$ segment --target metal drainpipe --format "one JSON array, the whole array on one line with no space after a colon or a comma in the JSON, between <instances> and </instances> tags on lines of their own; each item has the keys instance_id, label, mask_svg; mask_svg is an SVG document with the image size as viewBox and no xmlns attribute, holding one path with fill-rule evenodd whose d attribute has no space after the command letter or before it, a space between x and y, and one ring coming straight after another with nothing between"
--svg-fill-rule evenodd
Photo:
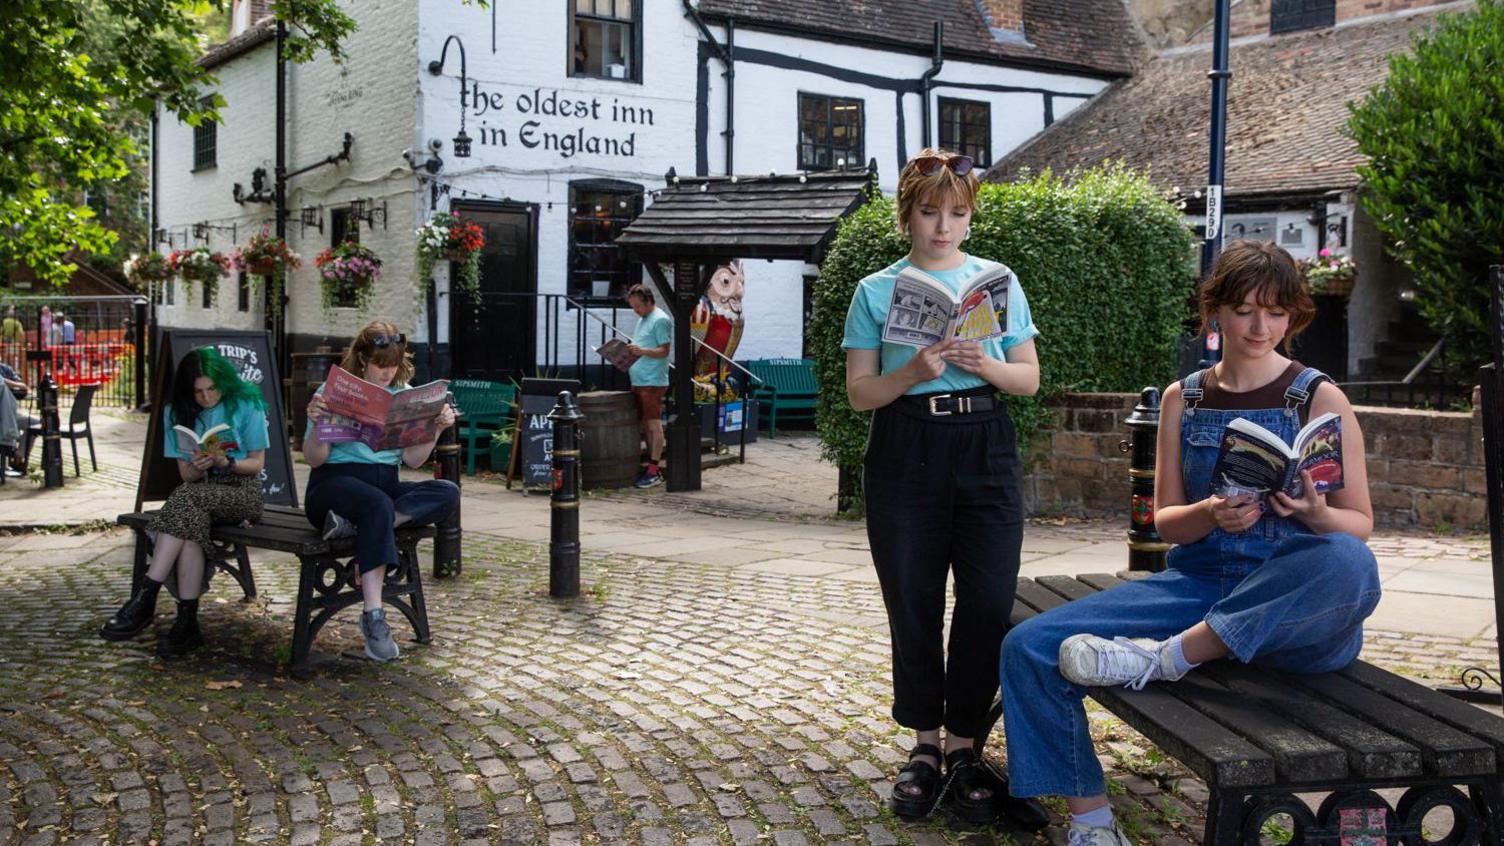
<instances>
[{"instance_id":1,"label":"metal drainpipe","mask_svg":"<svg viewBox=\"0 0 1504 846\"><path fill-rule=\"evenodd\" d=\"M278 19L276 32L275 137L275 162L274 207L276 236L286 242L286 186L287 178L286 155L286 72L284 52L287 31L285 22ZM287 388L291 378L290 352L287 348L286 323L287 286L285 280L278 294L282 301L276 304L275 317L270 328L273 333L279 372L283 375L284 404L287 397ZM272 285L264 285L266 301L270 305Z\"/></svg>"},{"instance_id":2,"label":"metal drainpipe","mask_svg":"<svg viewBox=\"0 0 1504 846\"><path fill-rule=\"evenodd\" d=\"M933 79L943 67L943 20L934 22L933 51L931 67L920 77L920 87L922 111L922 147L927 148L931 146L931 121L930 94Z\"/></svg>"},{"instance_id":3,"label":"metal drainpipe","mask_svg":"<svg viewBox=\"0 0 1504 846\"><path fill-rule=\"evenodd\" d=\"M722 134L725 139L725 175L734 175L733 164L734 134L734 94L735 86L734 49L734 19L727 17L727 46L723 48L716 40L690 0L681 0L686 15L692 20L725 68L722 76L726 79L727 91L725 123L726 127Z\"/></svg>"}]
</instances>

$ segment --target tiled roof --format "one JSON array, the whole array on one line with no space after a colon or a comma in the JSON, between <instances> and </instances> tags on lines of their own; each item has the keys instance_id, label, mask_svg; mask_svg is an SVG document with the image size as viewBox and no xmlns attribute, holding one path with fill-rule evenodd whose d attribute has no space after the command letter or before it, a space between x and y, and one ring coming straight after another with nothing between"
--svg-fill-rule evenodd
<instances>
[{"instance_id":1,"label":"tiled roof","mask_svg":"<svg viewBox=\"0 0 1504 846\"><path fill-rule=\"evenodd\" d=\"M941 19L945 25L945 46L950 55L1074 69L1114 76L1129 74L1135 61L1143 58L1142 39L1122 0L1024 0L1024 36L1027 43L995 39L976 0L700 0L699 11L709 19L735 18L737 23L840 38L866 39L910 49L927 50L932 43L933 22Z\"/></svg>"},{"instance_id":2,"label":"tiled roof","mask_svg":"<svg viewBox=\"0 0 1504 846\"><path fill-rule=\"evenodd\" d=\"M1230 195L1301 193L1355 187L1359 181L1355 168L1364 161L1354 142L1343 134L1349 101L1358 100L1388 76L1387 54L1408 49L1412 32L1435 22L1435 12L1355 23L1332 29L1261 38L1231 47L1225 194ZM997 182L1012 179L1021 169L1065 171L1117 158L1136 168L1148 168L1154 184L1187 192L1206 184L1208 174L1211 52L1207 48L1155 57L1131 78L1117 83L998 162L986 177Z\"/></svg>"},{"instance_id":3,"label":"tiled roof","mask_svg":"<svg viewBox=\"0 0 1504 846\"><path fill-rule=\"evenodd\" d=\"M276 29L274 17L264 17L236 36L222 43L210 47L198 60L198 64L205 68L213 68L253 49L263 43L274 40Z\"/></svg>"}]
</instances>

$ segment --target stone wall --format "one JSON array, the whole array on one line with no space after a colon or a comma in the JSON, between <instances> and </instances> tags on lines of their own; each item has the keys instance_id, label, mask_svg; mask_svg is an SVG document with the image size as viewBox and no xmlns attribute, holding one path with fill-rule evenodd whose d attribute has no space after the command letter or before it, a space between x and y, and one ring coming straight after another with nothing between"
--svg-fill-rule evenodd
<instances>
[{"instance_id":1,"label":"stone wall","mask_svg":"<svg viewBox=\"0 0 1504 846\"><path fill-rule=\"evenodd\" d=\"M1474 530L1487 527L1481 416L1473 414L1360 407L1356 411L1366 442L1371 495L1377 526L1433 529L1443 525ZM1129 454L1119 446L1130 434L1124 422L1138 401L1137 394L1067 394L1054 404L1050 428L1037 437L1025 483L1027 498L1034 512L1126 517L1129 499Z\"/></svg>"}]
</instances>

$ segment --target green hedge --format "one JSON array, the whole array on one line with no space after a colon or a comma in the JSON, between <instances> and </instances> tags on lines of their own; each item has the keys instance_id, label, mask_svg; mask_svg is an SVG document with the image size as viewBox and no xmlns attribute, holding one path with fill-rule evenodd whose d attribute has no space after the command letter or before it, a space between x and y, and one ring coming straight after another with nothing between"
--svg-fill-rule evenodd
<instances>
[{"instance_id":1,"label":"green hedge","mask_svg":"<svg viewBox=\"0 0 1504 846\"><path fill-rule=\"evenodd\" d=\"M1147 385L1163 386L1175 377L1178 344L1193 278L1193 240L1179 210L1159 196L1144 176L1112 164L1061 180L1047 172L1013 184L983 184L965 251L1009 265L1022 283L1041 336L1037 339L1043 383L1039 397L1010 397L1009 403L1025 445L1045 418L1044 400L1066 391L1136 391ZM860 469L870 415L851 409L845 392L845 353L840 346L848 306L858 281L907 254L908 242L896 232L892 198L877 194L843 222L821 269L808 330L820 389L817 422L824 457L848 472Z\"/></svg>"}]
</instances>

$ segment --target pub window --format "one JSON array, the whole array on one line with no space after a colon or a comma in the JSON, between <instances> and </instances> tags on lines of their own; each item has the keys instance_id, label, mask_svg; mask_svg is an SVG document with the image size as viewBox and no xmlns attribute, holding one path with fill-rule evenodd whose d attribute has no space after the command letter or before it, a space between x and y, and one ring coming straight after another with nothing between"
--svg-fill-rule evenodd
<instances>
[{"instance_id":1,"label":"pub window","mask_svg":"<svg viewBox=\"0 0 1504 846\"><path fill-rule=\"evenodd\" d=\"M816 171L855 168L862 166L865 162L863 143L863 100L800 93L798 102L799 138L798 167L802 170Z\"/></svg>"},{"instance_id":2,"label":"pub window","mask_svg":"<svg viewBox=\"0 0 1504 846\"><path fill-rule=\"evenodd\" d=\"M939 142L941 147L973 158L977 167L984 168L990 166L990 103L941 97L939 101Z\"/></svg>"},{"instance_id":3,"label":"pub window","mask_svg":"<svg viewBox=\"0 0 1504 846\"><path fill-rule=\"evenodd\" d=\"M170 277L164 281L163 286L165 297L165 304L171 306L175 304L175 298L176 278Z\"/></svg>"},{"instance_id":4,"label":"pub window","mask_svg":"<svg viewBox=\"0 0 1504 846\"><path fill-rule=\"evenodd\" d=\"M360 243L360 220L351 218L349 207L332 209L330 215L331 247L336 247L345 242ZM335 293L333 306L337 308L353 308L358 306L355 286L341 285Z\"/></svg>"},{"instance_id":5,"label":"pub window","mask_svg":"<svg viewBox=\"0 0 1504 846\"><path fill-rule=\"evenodd\" d=\"M640 65L642 0L568 0L571 12L569 36L569 72L571 76L604 78L640 82L642 78Z\"/></svg>"},{"instance_id":6,"label":"pub window","mask_svg":"<svg viewBox=\"0 0 1504 846\"><path fill-rule=\"evenodd\" d=\"M250 303L250 287L248 274L244 272L240 272L237 276L237 306L239 311L244 312L248 312Z\"/></svg>"},{"instance_id":7,"label":"pub window","mask_svg":"<svg viewBox=\"0 0 1504 846\"><path fill-rule=\"evenodd\" d=\"M193 170L195 171L216 166L217 148L217 123L205 117L197 126L193 127ZM210 96L203 99L203 105L211 106L214 98Z\"/></svg>"},{"instance_id":8,"label":"pub window","mask_svg":"<svg viewBox=\"0 0 1504 846\"><path fill-rule=\"evenodd\" d=\"M612 180L581 180L570 184L570 231L568 293L574 299L622 299L630 286L641 280L639 264L626 260L615 243L616 236L643 211L642 185Z\"/></svg>"},{"instance_id":9,"label":"pub window","mask_svg":"<svg viewBox=\"0 0 1504 846\"><path fill-rule=\"evenodd\" d=\"M1336 13L1336 0L1273 0L1270 15L1270 34L1276 34L1334 26Z\"/></svg>"}]
</instances>

